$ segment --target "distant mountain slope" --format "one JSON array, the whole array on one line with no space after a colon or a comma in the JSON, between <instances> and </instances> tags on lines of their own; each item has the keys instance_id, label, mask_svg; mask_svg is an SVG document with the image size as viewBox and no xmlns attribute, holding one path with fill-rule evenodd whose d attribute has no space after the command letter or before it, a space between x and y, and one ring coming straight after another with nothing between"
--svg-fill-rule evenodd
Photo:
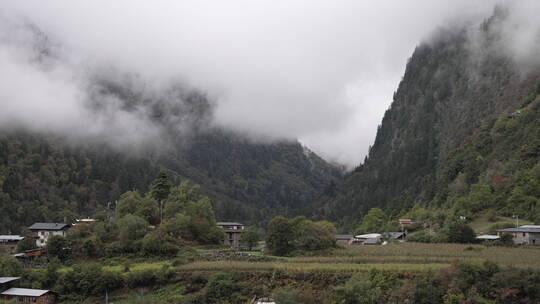
<instances>
[{"instance_id":1,"label":"distant mountain slope","mask_svg":"<svg viewBox=\"0 0 540 304\"><path fill-rule=\"evenodd\" d=\"M394 97L394 101L385 114L374 143L365 162L347 177L333 193L327 193L318 204L321 211L316 212L319 216L333 219L348 227L354 226L370 207L381 207L397 211L411 206L415 203L427 204L431 202L446 203L444 196L450 183L461 173L466 174L467 186L476 183L492 169L490 165L474 166L466 162L456 160L461 150L475 144L473 139L490 130L496 118L521 108L526 100L535 98L540 80L540 69L533 70L521 75L513 62L500 51L496 23L505 16L497 14L483 24L477 38L479 45L472 45L470 39L470 29L450 30L441 31L435 40L418 46L407 65L405 74ZM498 142L493 138L493 149L505 155L516 156L520 148L517 144L522 142ZM531 134L517 138L533 141L539 137L538 126L529 121L526 126ZM534 108L527 111L527 119L537 122L538 114ZM532 151L531 158L527 162L530 168L539 161ZM515 167L509 172L504 172L505 176L511 175L519 168ZM488 144L482 143L484 149L490 149ZM487 152L477 155L484 157Z\"/></svg>"},{"instance_id":2,"label":"distant mountain slope","mask_svg":"<svg viewBox=\"0 0 540 304\"><path fill-rule=\"evenodd\" d=\"M277 214L292 214L316 200L328 186L340 178L340 171L294 141L282 141L266 143L255 143L241 136L211 126L212 106L202 94L179 87L174 87L161 96L149 98L144 92L138 92L125 83L108 80L94 83L100 93L90 103L97 113L107 108L106 102L112 97L122 105L122 111L140 111L160 133L157 138L144 140L134 151L122 146L117 147L107 138L87 138L75 139L53 134L17 130L3 130L0 135L0 233L11 231L19 232L20 227L36 221L60 221L65 217L92 216L99 212L104 212L108 202L117 199L122 192L134 189L145 192L161 168L167 170L175 181L188 180L201 186L201 190L213 199L217 219L260 223Z\"/></svg>"}]
</instances>

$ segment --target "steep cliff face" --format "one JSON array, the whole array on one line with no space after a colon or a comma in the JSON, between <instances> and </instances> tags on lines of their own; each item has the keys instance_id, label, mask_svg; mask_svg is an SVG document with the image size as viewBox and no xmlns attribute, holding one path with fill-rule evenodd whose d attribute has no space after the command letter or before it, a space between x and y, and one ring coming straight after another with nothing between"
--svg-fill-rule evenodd
<instances>
[{"instance_id":1,"label":"steep cliff face","mask_svg":"<svg viewBox=\"0 0 540 304\"><path fill-rule=\"evenodd\" d=\"M512 59L499 50L500 42L494 26L502 16L494 16L483 24L479 30L465 28L440 31L432 40L417 47L407 65L405 74L395 94L391 106L386 112L377 133L376 139L364 163L350 174L334 193L328 193L320 202L322 216L339 221L345 225L353 225L370 208L375 206L395 210L410 207L413 203L429 204L456 176L447 176L450 154L469 142L483 128L492 124L499 115L513 112L522 106L527 96L535 92L537 84L540 83L539 69L521 73ZM479 174L467 177L472 184L478 180Z\"/></svg>"}]
</instances>

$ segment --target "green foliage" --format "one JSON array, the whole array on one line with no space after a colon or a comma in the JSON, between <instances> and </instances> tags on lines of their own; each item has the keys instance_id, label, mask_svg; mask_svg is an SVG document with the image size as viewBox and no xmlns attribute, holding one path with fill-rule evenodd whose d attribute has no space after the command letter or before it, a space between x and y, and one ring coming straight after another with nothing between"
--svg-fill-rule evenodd
<instances>
[{"instance_id":1,"label":"green foliage","mask_svg":"<svg viewBox=\"0 0 540 304\"><path fill-rule=\"evenodd\" d=\"M294 250L306 251L321 250L335 247L335 239L336 227L331 223L326 221L314 222L302 217L297 217L291 220L278 215L267 224L267 237L266 244L271 253L275 255L282 256L290 254Z\"/></svg>"},{"instance_id":2,"label":"green foliage","mask_svg":"<svg viewBox=\"0 0 540 304\"><path fill-rule=\"evenodd\" d=\"M294 234L293 231L293 227L291 223L287 218L280 216L273 218L268 224L267 227L267 234L266 245L269 251L274 255L283 256L288 254L294 249L292 245L293 238Z\"/></svg>"},{"instance_id":3,"label":"green foliage","mask_svg":"<svg viewBox=\"0 0 540 304\"><path fill-rule=\"evenodd\" d=\"M119 240L123 242L135 241L143 238L148 230L148 223L142 218L136 215L128 214L118 220L117 225L119 233Z\"/></svg>"},{"instance_id":4,"label":"green foliage","mask_svg":"<svg viewBox=\"0 0 540 304\"><path fill-rule=\"evenodd\" d=\"M68 256L69 252L69 244L68 240L64 237L59 235L53 235L48 238L46 246L47 254L53 257L55 257L61 260L65 260Z\"/></svg>"},{"instance_id":5,"label":"green foliage","mask_svg":"<svg viewBox=\"0 0 540 304\"><path fill-rule=\"evenodd\" d=\"M368 274L355 274L343 285L335 288L334 303L345 304L364 304L389 303L391 293L398 283L397 276L384 272L377 271L373 270Z\"/></svg>"},{"instance_id":6,"label":"green foliage","mask_svg":"<svg viewBox=\"0 0 540 304\"><path fill-rule=\"evenodd\" d=\"M153 182L150 191L150 193L153 199L154 199L158 202L163 201L167 199L170 193L170 190L172 186L171 182L169 180L167 173L164 171L160 171L158 178Z\"/></svg>"},{"instance_id":7,"label":"green foliage","mask_svg":"<svg viewBox=\"0 0 540 304\"><path fill-rule=\"evenodd\" d=\"M18 252L22 252L28 250L33 249L37 247L36 244L35 239L32 237L25 237L25 238L17 243L16 251Z\"/></svg>"},{"instance_id":8,"label":"green foliage","mask_svg":"<svg viewBox=\"0 0 540 304\"><path fill-rule=\"evenodd\" d=\"M248 247L249 250L253 250L251 249L256 246L261 239L260 233L256 227L249 227L243 232L241 236L241 243Z\"/></svg>"},{"instance_id":9,"label":"green foliage","mask_svg":"<svg viewBox=\"0 0 540 304\"><path fill-rule=\"evenodd\" d=\"M378 208L372 208L363 218L360 227L356 230L356 234L368 233L385 232L388 219L384 211Z\"/></svg>"},{"instance_id":10,"label":"green foliage","mask_svg":"<svg viewBox=\"0 0 540 304\"><path fill-rule=\"evenodd\" d=\"M159 211L159 206L157 202L149 196L142 197L137 191L129 191L121 195L118 201L118 209L119 217L123 217L129 214L136 215L144 219L151 224L155 224L159 223L160 218Z\"/></svg>"},{"instance_id":11,"label":"green foliage","mask_svg":"<svg viewBox=\"0 0 540 304\"><path fill-rule=\"evenodd\" d=\"M328 249L329 248L335 247L335 241L336 227L331 223L326 221L314 222L306 219L296 222L293 228L294 233L292 242L297 249L309 251Z\"/></svg>"},{"instance_id":12,"label":"green foliage","mask_svg":"<svg viewBox=\"0 0 540 304\"><path fill-rule=\"evenodd\" d=\"M73 270L65 273L59 278L57 285L59 289L59 293L65 297L72 297L82 299L92 296L100 296L104 294L106 290L112 290L121 286L122 281L119 275L111 272L106 272L102 271L101 266L97 264L84 264L80 265L74 265Z\"/></svg>"},{"instance_id":13,"label":"green foliage","mask_svg":"<svg viewBox=\"0 0 540 304\"><path fill-rule=\"evenodd\" d=\"M142 249L146 256L166 256L170 257L174 256L178 252L178 248L172 244L166 239L164 235L163 235L158 232L154 233L150 233L145 236L142 242Z\"/></svg>"},{"instance_id":14,"label":"green foliage","mask_svg":"<svg viewBox=\"0 0 540 304\"><path fill-rule=\"evenodd\" d=\"M21 264L15 258L11 257L4 256L0 256L0 274L3 276L21 276L23 273L23 269Z\"/></svg>"},{"instance_id":15,"label":"green foliage","mask_svg":"<svg viewBox=\"0 0 540 304\"><path fill-rule=\"evenodd\" d=\"M219 273L219 272L211 275L205 288L202 294L192 302L197 303L206 303L210 304L217 303L240 303L242 300L240 296L237 292L239 288L236 284L231 274L227 273Z\"/></svg>"},{"instance_id":16,"label":"green foliage","mask_svg":"<svg viewBox=\"0 0 540 304\"><path fill-rule=\"evenodd\" d=\"M449 225L447 233L448 241L452 243L472 243L476 242L476 235L473 229L467 225L463 223L456 222Z\"/></svg>"}]
</instances>

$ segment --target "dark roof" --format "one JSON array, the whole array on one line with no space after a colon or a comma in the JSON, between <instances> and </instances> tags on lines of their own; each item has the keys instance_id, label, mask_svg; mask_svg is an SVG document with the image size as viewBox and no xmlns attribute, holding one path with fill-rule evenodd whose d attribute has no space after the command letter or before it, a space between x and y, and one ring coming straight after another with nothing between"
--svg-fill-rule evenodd
<instances>
[{"instance_id":1,"label":"dark roof","mask_svg":"<svg viewBox=\"0 0 540 304\"><path fill-rule=\"evenodd\" d=\"M34 223L33 225L28 228L31 230L62 230L66 228L69 228L70 226L69 224L59 223Z\"/></svg>"},{"instance_id":2,"label":"dark roof","mask_svg":"<svg viewBox=\"0 0 540 304\"><path fill-rule=\"evenodd\" d=\"M540 233L540 228L521 227L517 227L519 228L510 228L498 230L500 232L518 232L535 233Z\"/></svg>"},{"instance_id":3,"label":"dark roof","mask_svg":"<svg viewBox=\"0 0 540 304\"><path fill-rule=\"evenodd\" d=\"M343 234L336 234L335 237L337 239L349 239L353 238L353 235Z\"/></svg>"}]
</instances>

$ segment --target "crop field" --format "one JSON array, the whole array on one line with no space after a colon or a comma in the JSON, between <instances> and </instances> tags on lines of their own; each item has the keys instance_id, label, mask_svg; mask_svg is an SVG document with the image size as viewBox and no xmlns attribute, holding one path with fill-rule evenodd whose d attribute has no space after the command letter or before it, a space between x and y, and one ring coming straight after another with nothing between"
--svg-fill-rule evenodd
<instances>
[{"instance_id":1,"label":"crop field","mask_svg":"<svg viewBox=\"0 0 540 304\"><path fill-rule=\"evenodd\" d=\"M177 271L269 271L280 270L290 272L350 272L367 271L371 269L403 271L407 272L412 271L438 270L449 266L454 263L464 262L471 263L481 263L485 261L492 261L504 267L531 268L540 269L540 249L532 248L521 248L489 247L481 245L407 243L382 246L378 245L370 246L347 246L342 249L338 249L327 255L321 256L304 256L287 258L270 262L226 261L198 261L178 267Z\"/></svg>"},{"instance_id":2,"label":"crop field","mask_svg":"<svg viewBox=\"0 0 540 304\"><path fill-rule=\"evenodd\" d=\"M330 258L336 263L353 259L365 259L366 261L383 263L394 262L408 263L427 262L434 263L473 262L481 262L487 260L500 264L502 266L509 266L523 268L532 267L530 268L540 269L540 248L526 247L521 248L499 247L491 247L480 245L446 244L405 243L382 246L348 246L344 249L335 251L334 256ZM298 258L299 261L304 260L315 259L317 258Z\"/></svg>"}]
</instances>

